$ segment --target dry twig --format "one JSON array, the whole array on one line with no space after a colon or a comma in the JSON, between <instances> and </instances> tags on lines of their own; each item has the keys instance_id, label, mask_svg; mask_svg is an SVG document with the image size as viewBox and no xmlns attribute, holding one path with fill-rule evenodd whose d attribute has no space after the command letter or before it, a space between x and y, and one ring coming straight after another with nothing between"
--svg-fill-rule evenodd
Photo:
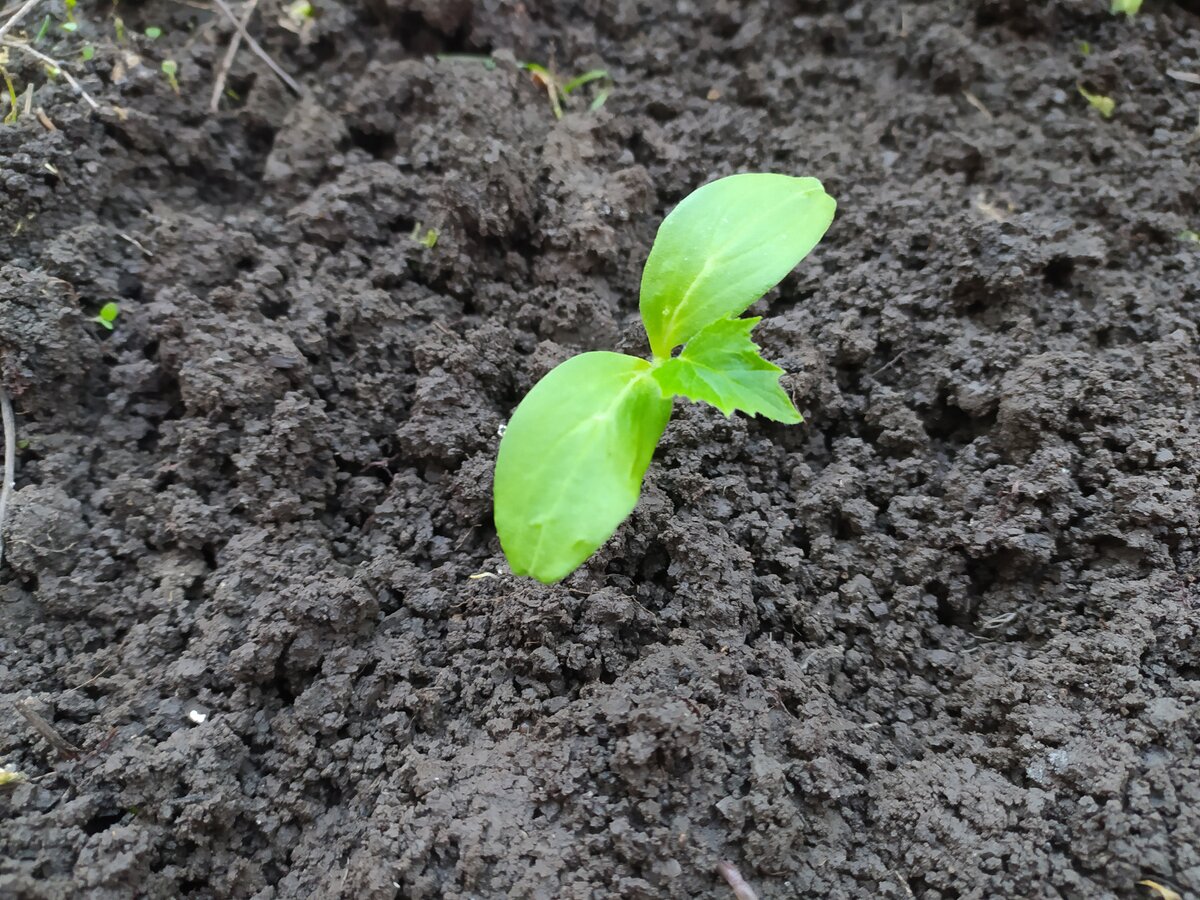
<instances>
[{"instance_id":1,"label":"dry twig","mask_svg":"<svg viewBox=\"0 0 1200 900\"><path fill-rule=\"evenodd\" d=\"M69 757L79 755L83 751L64 739L41 715L34 711L28 701L20 701L15 704L16 710L27 722L33 730L63 755Z\"/></svg>"},{"instance_id":2,"label":"dry twig","mask_svg":"<svg viewBox=\"0 0 1200 900\"><path fill-rule=\"evenodd\" d=\"M0 565L3 561L3 533L9 500L14 483L14 477L16 438L15 419L10 397L5 389L0 385L0 419L3 425L4 447L4 464L3 479L0 483Z\"/></svg>"},{"instance_id":3,"label":"dry twig","mask_svg":"<svg viewBox=\"0 0 1200 900\"><path fill-rule=\"evenodd\" d=\"M258 4L258 0L249 0L237 29L231 38L225 55L218 69L210 102L210 111L214 114L218 112L220 100L230 70L235 58L247 26Z\"/></svg>"},{"instance_id":4,"label":"dry twig","mask_svg":"<svg viewBox=\"0 0 1200 900\"><path fill-rule=\"evenodd\" d=\"M242 38L284 84L298 95L302 95L303 91L299 84L286 73L266 52L256 40L248 32L245 27L236 17L224 0L213 0L213 2L235 27Z\"/></svg>"},{"instance_id":5,"label":"dry twig","mask_svg":"<svg viewBox=\"0 0 1200 900\"><path fill-rule=\"evenodd\" d=\"M27 0L27 2L20 8L2 25L0 25L0 39L24 17L40 0Z\"/></svg>"}]
</instances>

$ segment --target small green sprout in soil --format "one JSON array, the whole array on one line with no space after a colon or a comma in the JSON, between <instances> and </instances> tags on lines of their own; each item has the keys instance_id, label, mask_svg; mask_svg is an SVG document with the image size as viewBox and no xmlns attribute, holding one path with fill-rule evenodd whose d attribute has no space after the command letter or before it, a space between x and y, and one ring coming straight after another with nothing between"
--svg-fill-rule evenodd
<instances>
[{"instance_id":1,"label":"small green sprout in soil","mask_svg":"<svg viewBox=\"0 0 1200 900\"><path fill-rule=\"evenodd\" d=\"M297 0L287 6L287 14L297 25L313 18L315 14L315 10L312 4L307 0Z\"/></svg>"},{"instance_id":2,"label":"small green sprout in soil","mask_svg":"<svg viewBox=\"0 0 1200 900\"><path fill-rule=\"evenodd\" d=\"M539 381L517 407L501 437L494 477L494 518L501 545L513 571L551 584L569 575L607 541L636 505L644 475L669 420L675 396L710 404L728 416L737 411L792 425L803 419L779 381L784 371L762 357L750 334L761 318L740 316L788 274L818 243L833 220L836 204L815 178L743 173L708 183L687 197L662 221L642 274L639 309L651 349L650 360L606 351L582 353L559 365Z\"/></svg>"},{"instance_id":3,"label":"small green sprout in soil","mask_svg":"<svg viewBox=\"0 0 1200 900\"><path fill-rule=\"evenodd\" d=\"M1185 241L1200 244L1200 232L1189 229L1185 229L1179 233L1178 238Z\"/></svg>"},{"instance_id":4,"label":"small green sprout in soil","mask_svg":"<svg viewBox=\"0 0 1200 900\"><path fill-rule=\"evenodd\" d=\"M1087 40L1081 40L1077 42L1077 48L1080 54L1085 57L1090 56L1092 49L1092 45Z\"/></svg>"},{"instance_id":5,"label":"small green sprout in soil","mask_svg":"<svg viewBox=\"0 0 1200 900\"><path fill-rule=\"evenodd\" d=\"M0 74L3 78L9 97L10 108L3 120L3 124L7 125L11 125L17 122L19 114L19 102L17 93L12 78L7 70L0 66Z\"/></svg>"},{"instance_id":6,"label":"small green sprout in soil","mask_svg":"<svg viewBox=\"0 0 1200 900\"><path fill-rule=\"evenodd\" d=\"M562 93L566 96L570 96L574 92L585 85L595 82L601 82L600 86L588 108L594 111L603 106L612 90L612 81L607 70L595 69L581 74L571 79L562 86Z\"/></svg>"},{"instance_id":7,"label":"small green sprout in soil","mask_svg":"<svg viewBox=\"0 0 1200 900\"><path fill-rule=\"evenodd\" d=\"M1140 10L1143 0L1112 0L1111 9L1111 14L1123 14L1129 17L1136 15Z\"/></svg>"},{"instance_id":8,"label":"small green sprout in soil","mask_svg":"<svg viewBox=\"0 0 1200 900\"><path fill-rule=\"evenodd\" d=\"M161 69L168 81L171 87L176 94L180 94L180 87L177 78L178 67L176 62L170 58L161 62Z\"/></svg>"},{"instance_id":9,"label":"small green sprout in soil","mask_svg":"<svg viewBox=\"0 0 1200 900\"><path fill-rule=\"evenodd\" d=\"M125 26L122 18L116 15L113 20L113 24L115 36L117 43L124 43L126 37Z\"/></svg>"},{"instance_id":10,"label":"small green sprout in soil","mask_svg":"<svg viewBox=\"0 0 1200 900\"><path fill-rule=\"evenodd\" d=\"M114 324L119 314L119 305L114 302L106 302L100 309L97 315L91 320L110 331L114 330Z\"/></svg>"},{"instance_id":11,"label":"small green sprout in soil","mask_svg":"<svg viewBox=\"0 0 1200 900\"><path fill-rule=\"evenodd\" d=\"M87 62L92 60L95 55L95 49L94 45L88 44L83 47L80 54L82 61Z\"/></svg>"},{"instance_id":12,"label":"small green sprout in soil","mask_svg":"<svg viewBox=\"0 0 1200 900\"><path fill-rule=\"evenodd\" d=\"M26 777L23 773L5 766L0 766L0 787L4 787L21 783L25 781Z\"/></svg>"},{"instance_id":13,"label":"small green sprout in soil","mask_svg":"<svg viewBox=\"0 0 1200 900\"><path fill-rule=\"evenodd\" d=\"M163 33L161 28L157 26L150 26L145 29L144 33L147 38L152 41L157 40Z\"/></svg>"},{"instance_id":14,"label":"small green sprout in soil","mask_svg":"<svg viewBox=\"0 0 1200 900\"><path fill-rule=\"evenodd\" d=\"M1088 103L1100 113L1102 117L1106 119L1111 118L1114 113L1116 104L1114 100L1110 97L1090 92L1081 85L1078 88L1079 93L1086 99Z\"/></svg>"},{"instance_id":15,"label":"small green sprout in soil","mask_svg":"<svg viewBox=\"0 0 1200 900\"><path fill-rule=\"evenodd\" d=\"M531 62L520 63L521 68L529 72L536 83L546 89L555 119L561 119L564 113L561 98L569 96L582 87L593 82L600 82L599 88L588 108L594 111L603 106L613 89L613 83L607 71L598 69L585 72L564 82L550 69L542 64Z\"/></svg>"},{"instance_id":16,"label":"small green sprout in soil","mask_svg":"<svg viewBox=\"0 0 1200 900\"><path fill-rule=\"evenodd\" d=\"M410 236L413 241L421 244L428 249L433 249L436 245L440 234L436 228L429 228L422 233L423 229L423 224L418 222L414 226Z\"/></svg>"},{"instance_id":17,"label":"small green sprout in soil","mask_svg":"<svg viewBox=\"0 0 1200 900\"><path fill-rule=\"evenodd\" d=\"M46 15L43 20L40 27L33 40L34 45L40 44L43 40L50 27L52 20L51 15Z\"/></svg>"}]
</instances>

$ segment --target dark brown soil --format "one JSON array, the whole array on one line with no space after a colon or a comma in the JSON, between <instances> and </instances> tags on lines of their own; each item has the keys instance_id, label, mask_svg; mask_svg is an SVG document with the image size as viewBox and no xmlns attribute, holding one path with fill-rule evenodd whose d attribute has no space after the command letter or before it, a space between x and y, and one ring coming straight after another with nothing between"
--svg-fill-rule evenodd
<instances>
[{"instance_id":1,"label":"dark brown soil","mask_svg":"<svg viewBox=\"0 0 1200 900\"><path fill-rule=\"evenodd\" d=\"M1149 898L1139 879L1200 893L1200 350L1200 245L1180 234L1200 227L1199 88L1164 73L1200 70L1200 18L1184 4L1150 0L1132 21L1109 15L1108 0L883 2L680 0L384 0L359 6L316 0L317 19L297 36L269 0L249 28L309 92L297 100L243 47L219 115L207 103L231 28L195 5L121 5L129 44L115 48L110 6L79 6L80 31L46 40L106 109L92 114L65 83L14 52L6 66L59 130L26 116L0 130L0 368L17 406L22 446L0 589L0 760L29 780L0 790L0 896L7 898L731 898L715 864L728 858L764 898ZM792 429L681 405L650 473L640 508L603 551L561 587L507 576L490 519L490 475L501 426L523 393L553 364L582 349L642 350L636 284L658 220L689 190L717 176L747 169L817 175L841 203L825 242L770 299L760 337L808 420ZM516 61L534 59L571 74L602 65L616 88L599 113L573 97L563 121ZM15 710L23 699L81 754L56 752ZM123 308L112 335L88 320L110 298ZM1078 94L1078 84L1117 102L1107 121ZM179 61L178 97L158 69L168 55ZM435 60L436 52L495 54L495 62Z\"/></svg>"}]
</instances>

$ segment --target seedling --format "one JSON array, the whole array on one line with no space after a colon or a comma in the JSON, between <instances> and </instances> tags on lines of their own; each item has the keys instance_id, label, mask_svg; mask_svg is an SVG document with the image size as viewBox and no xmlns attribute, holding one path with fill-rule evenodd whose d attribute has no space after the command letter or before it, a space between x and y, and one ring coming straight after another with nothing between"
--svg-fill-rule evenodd
<instances>
[{"instance_id":1,"label":"seedling","mask_svg":"<svg viewBox=\"0 0 1200 900\"><path fill-rule=\"evenodd\" d=\"M1123 14L1129 17L1136 15L1140 10L1143 0L1112 0L1111 9L1112 14Z\"/></svg>"},{"instance_id":2,"label":"seedling","mask_svg":"<svg viewBox=\"0 0 1200 900\"><path fill-rule=\"evenodd\" d=\"M157 40L162 34L162 29L156 25L145 28L144 33L147 38L152 41Z\"/></svg>"},{"instance_id":3,"label":"seedling","mask_svg":"<svg viewBox=\"0 0 1200 900\"><path fill-rule=\"evenodd\" d=\"M436 228L431 228L423 230L423 224L418 222L414 226L410 234L410 238L414 241L423 245L428 249L433 249L436 245L440 234Z\"/></svg>"},{"instance_id":4,"label":"seedling","mask_svg":"<svg viewBox=\"0 0 1200 900\"><path fill-rule=\"evenodd\" d=\"M117 303L113 302L108 302L101 307L97 316L91 320L110 331L114 330L114 324L119 314L119 307Z\"/></svg>"},{"instance_id":5,"label":"seedling","mask_svg":"<svg viewBox=\"0 0 1200 900\"><path fill-rule=\"evenodd\" d=\"M603 106L612 90L613 85L607 70L594 69L581 74L562 85L562 93L567 96L587 84L599 81L601 85L589 107L590 110L595 111Z\"/></svg>"},{"instance_id":6,"label":"seedling","mask_svg":"<svg viewBox=\"0 0 1200 900\"><path fill-rule=\"evenodd\" d=\"M524 62L519 66L530 73L533 80L547 91L552 110L556 119L561 119L564 115L560 97L569 96L575 91L587 84L598 81L603 82L589 107L593 111L603 106L611 92L613 87L611 79L607 70L590 70L564 82L549 68L538 63Z\"/></svg>"},{"instance_id":7,"label":"seedling","mask_svg":"<svg viewBox=\"0 0 1200 900\"><path fill-rule=\"evenodd\" d=\"M803 419L778 381L784 370L762 358L750 334L760 318L738 318L810 252L830 226L837 205L816 179L773 174L742 174L711 181L688 196L662 221L642 274L639 309L652 352L650 360L606 351L582 353L559 365L539 381L517 407L501 438L494 478L494 518L501 545L513 571L551 584L569 575L607 541L636 505L645 473L668 422L675 396L713 405L728 416L738 410L792 425Z\"/></svg>"},{"instance_id":8,"label":"seedling","mask_svg":"<svg viewBox=\"0 0 1200 900\"><path fill-rule=\"evenodd\" d=\"M1110 97L1092 93L1085 89L1082 85L1078 85L1078 92L1086 99L1088 103L1100 113L1102 117L1106 119L1111 118L1115 110L1115 101Z\"/></svg>"},{"instance_id":9,"label":"seedling","mask_svg":"<svg viewBox=\"0 0 1200 900\"><path fill-rule=\"evenodd\" d=\"M64 4L67 21L60 24L60 28L65 32L72 33L78 29L78 24L74 17L74 11L77 5L77 0L64 0Z\"/></svg>"},{"instance_id":10,"label":"seedling","mask_svg":"<svg viewBox=\"0 0 1200 900\"><path fill-rule=\"evenodd\" d=\"M9 96L10 108L3 120L3 124L8 125L16 124L19 115L18 96L11 76L5 68L0 67L0 74L3 78Z\"/></svg>"},{"instance_id":11,"label":"seedling","mask_svg":"<svg viewBox=\"0 0 1200 900\"><path fill-rule=\"evenodd\" d=\"M180 87L176 76L178 69L177 64L174 60L168 59L161 62L161 69L168 81L171 87L176 94L180 94Z\"/></svg>"},{"instance_id":12,"label":"seedling","mask_svg":"<svg viewBox=\"0 0 1200 900\"><path fill-rule=\"evenodd\" d=\"M307 0L297 0L288 5L286 9L287 14L294 23L298 25L302 25L309 20L313 19L315 15L315 10L312 4Z\"/></svg>"}]
</instances>

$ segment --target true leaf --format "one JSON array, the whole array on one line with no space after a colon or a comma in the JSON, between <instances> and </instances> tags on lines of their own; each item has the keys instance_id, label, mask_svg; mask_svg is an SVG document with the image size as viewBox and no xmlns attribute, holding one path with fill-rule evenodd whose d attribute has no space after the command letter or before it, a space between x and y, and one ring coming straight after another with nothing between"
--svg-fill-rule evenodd
<instances>
[{"instance_id":1,"label":"true leaf","mask_svg":"<svg viewBox=\"0 0 1200 900\"><path fill-rule=\"evenodd\" d=\"M663 358L715 320L737 316L774 286L817 245L832 221L836 205L816 178L762 173L727 176L700 188L681 201L660 226L643 273L640 298L641 313L654 355Z\"/></svg>"},{"instance_id":2,"label":"true leaf","mask_svg":"<svg viewBox=\"0 0 1200 900\"><path fill-rule=\"evenodd\" d=\"M502 548L515 574L528 574L547 584L558 581L578 567L613 534L636 505L644 475L671 413L671 401L663 397L646 360L609 352L590 352L571 358L548 373L527 395L514 412L501 441L495 470L494 517Z\"/></svg>"},{"instance_id":3,"label":"true leaf","mask_svg":"<svg viewBox=\"0 0 1200 900\"><path fill-rule=\"evenodd\" d=\"M729 417L736 409L748 414L759 414L782 423L793 424L802 421L802 417L778 382L784 370L764 359L749 335L761 318L721 319L707 326L689 341L679 356L662 362L654 371L654 377L666 396L681 395L691 400L708 402Z\"/></svg>"}]
</instances>

